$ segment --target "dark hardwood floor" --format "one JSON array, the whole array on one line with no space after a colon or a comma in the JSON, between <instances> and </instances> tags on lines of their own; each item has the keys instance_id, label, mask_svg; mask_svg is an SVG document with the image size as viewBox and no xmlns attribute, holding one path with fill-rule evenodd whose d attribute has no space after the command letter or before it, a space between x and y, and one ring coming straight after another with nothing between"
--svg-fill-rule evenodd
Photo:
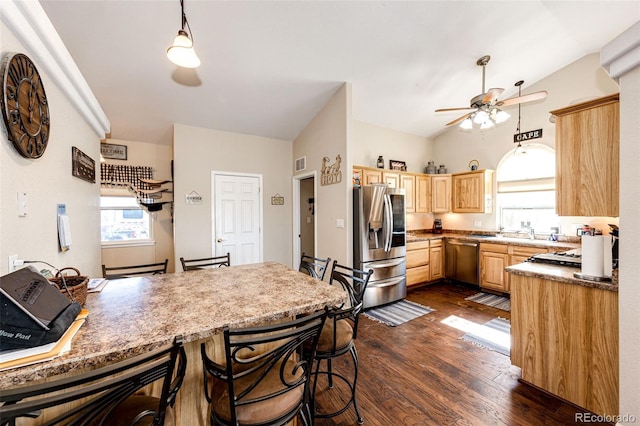
<instances>
[{"instance_id":1,"label":"dark hardwood floor","mask_svg":"<svg viewBox=\"0 0 640 426\"><path fill-rule=\"evenodd\" d=\"M584 411L541 391L519 382L520 369L511 365L508 357L496 352L482 348L461 339L464 332L440 322L451 315L481 324L497 317L509 319L511 313L463 300L477 292L477 288L459 284L441 283L409 291L407 299L434 308L434 312L395 327L390 327L372 320L362 314L356 344L359 357L358 401L365 425L376 426L407 425L576 425L575 414ZM338 382L333 390L324 390L318 393L318 406L323 410L330 405L337 406L339 397L347 391ZM356 416L352 407L344 413L329 419L317 419L315 425L357 425ZM350 357L343 357L343 361L335 361L334 368L344 371L351 368Z\"/></svg>"}]
</instances>

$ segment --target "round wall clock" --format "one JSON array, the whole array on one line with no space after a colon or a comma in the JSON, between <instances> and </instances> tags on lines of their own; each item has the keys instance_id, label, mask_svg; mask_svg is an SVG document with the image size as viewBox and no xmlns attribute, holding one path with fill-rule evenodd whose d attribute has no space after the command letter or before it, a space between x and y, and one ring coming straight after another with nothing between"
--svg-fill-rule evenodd
<instances>
[{"instance_id":1,"label":"round wall clock","mask_svg":"<svg viewBox=\"0 0 640 426\"><path fill-rule=\"evenodd\" d=\"M34 64L26 55L18 53L10 53L3 57L1 68L3 81L1 102L3 119L7 130L8 138L20 154L27 158L38 158L43 155L48 143L50 124L49 108L46 95L40 75Z\"/></svg>"}]
</instances>

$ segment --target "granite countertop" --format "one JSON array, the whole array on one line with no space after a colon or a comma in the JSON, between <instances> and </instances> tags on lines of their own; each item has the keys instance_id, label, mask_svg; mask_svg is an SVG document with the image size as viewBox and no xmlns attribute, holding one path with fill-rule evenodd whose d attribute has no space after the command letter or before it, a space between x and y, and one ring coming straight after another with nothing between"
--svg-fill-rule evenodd
<instances>
[{"instance_id":1,"label":"granite countertop","mask_svg":"<svg viewBox=\"0 0 640 426\"><path fill-rule=\"evenodd\" d=\"M618 292L618 285L614 275L614 282L601 282L581 279L573 277L574 272L580 272L579 269L570 267L557 265L531 262L525 262L523 263L507 267L506 271L513 274L538 278L571 284L575 284L588 287L597 288L610 291Z\"/></svg>"},{"instance_id":2,"label":"granite countertop","mask_svg":"<svg viewBox=\"0 0 640 426\"><path fill-rule=\"evenodd\" d=\"M328 285L276 262L254 264L110 281L100 293L89 293L85 307L90 314L73 340L71 350L62 356L46 362L2 371L0 379L0 390L81 368L94 368L170 344L176 335L182 335L185 343L210 337L219 332L226 326L245 327L321 309L326 305L337 305L346 302L346 294L341 287Z\"/></svg>"},{"instance_id":3,"label":"granite countertop","mask_svg":"<svg viewBox=\"0 0 640 426\"><path fill-rule=\"evenodd\" d=\"M497 244L506 244L527 247L542 247L551 249L553 251L564 251L579 248L582 244L565 241L561 242L548 241L548 240L511 237L505 236L501 237L495 236L477 236L482 234L459 233L453 232L445 232L441 234L437 234L425 232L410 232L407 233L407 243L413 242L437 239L454 239L477 242L483 242Z\"/></svg>"}]
</instances>

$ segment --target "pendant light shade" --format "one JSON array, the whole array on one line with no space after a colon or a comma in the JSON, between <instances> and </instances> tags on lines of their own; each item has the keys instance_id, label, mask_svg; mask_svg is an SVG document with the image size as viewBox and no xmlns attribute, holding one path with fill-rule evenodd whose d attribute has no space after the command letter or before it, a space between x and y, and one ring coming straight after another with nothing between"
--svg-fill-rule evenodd
<instances>
[{"instance_id":1,"label":"pendant light shade","mask_svg":"<svg viewBox=\"0 0 640 426\"><path fill-rule=\"evenodd\" d=\"M182 67L191 68L195 68L199 66L201 62L194 50L193 44L186 31L180 29L177 36L175 37L173 45L167 49L167 57L175 64Z\"/></svg>"},{"instance_id":2,"label":"pendant light shade","mask_svg":"<svg viewBox=\"0 0 640 426\"><path fill-rule=\"evenodd\" d=\"M185 25L191 32L191 30L184 11L184 0L180 0L181 8L181 28L176 36L172 45L167 50L167 57L175 64L181 67L190 68L195 68L199 66L201 62L194 50L193 43L193 33L190 39L189 34L185 29Z\"/></svg>"}]
</instances>

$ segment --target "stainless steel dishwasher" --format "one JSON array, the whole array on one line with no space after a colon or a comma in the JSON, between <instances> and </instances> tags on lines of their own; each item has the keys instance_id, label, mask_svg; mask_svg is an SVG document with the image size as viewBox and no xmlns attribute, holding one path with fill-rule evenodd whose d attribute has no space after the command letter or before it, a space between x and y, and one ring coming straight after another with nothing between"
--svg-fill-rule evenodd
<instances>
[{"instance_id":1,"label":"stainless steel dishwasher","mask_svg":"<svg viewBox=\"0 0 640 426\"><path fill-rule=\"evenodd\" d=\"M479 284L479 270L478 266L479 260L479 243L466 241L445 239L445 273L447 279L477 285Z\"/></svg>"}]
</instances>

